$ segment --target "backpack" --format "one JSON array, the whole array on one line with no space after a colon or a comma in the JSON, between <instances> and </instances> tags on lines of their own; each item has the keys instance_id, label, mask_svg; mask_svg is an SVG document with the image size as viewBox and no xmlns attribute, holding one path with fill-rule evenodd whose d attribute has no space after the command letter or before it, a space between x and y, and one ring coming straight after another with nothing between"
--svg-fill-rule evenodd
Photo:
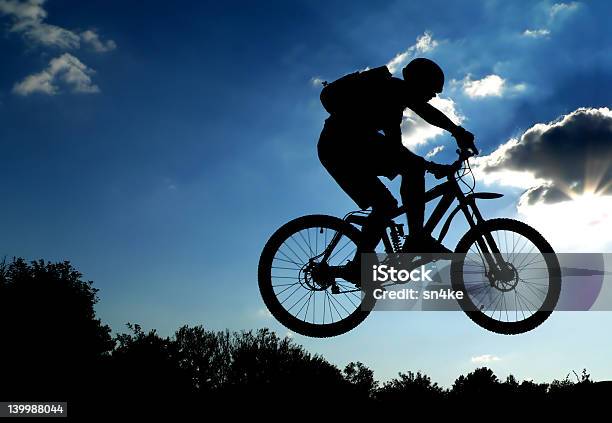
<instances>
[{"instance_id":1,"label":"backpack","mask_svg":"<svg viewBox=\"0 0 612 423\"><path fill-rule=\"evenodd\" d=\"M386 66L377 67L363 71L348 74L330 83L323 81L323 88L320 95L321 102L326 111L332 114L337 114L345 112L350 112L371 105L376 96L380 82L391 79L392 75Z\"/></svg>"}]
</instances>

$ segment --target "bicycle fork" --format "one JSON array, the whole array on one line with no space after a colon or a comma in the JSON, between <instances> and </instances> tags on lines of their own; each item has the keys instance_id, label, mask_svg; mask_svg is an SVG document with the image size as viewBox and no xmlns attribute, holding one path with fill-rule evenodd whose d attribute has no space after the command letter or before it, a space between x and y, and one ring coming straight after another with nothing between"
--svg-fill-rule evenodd
<instances>
[{"instance_id":1,"label":"bicycle fork","mask_svg":"<svg viewBox=\"0 0 612 423\"><path fill-rule=\"evenodd\" d=\"M510 279L514 276L514 272L512 268L508 266L501 253L491 233L486 231L482 231L479 229L485 221L476 205L475 198L467 199L464 196L460 203L460 207L464 214L470 226L477 234L476 242L481 255L487 263L489 271L486 275L490 281L490 283L493 287L495 279L500 280ZM475 219L475 222L472 218L472 215ZM471 211L468 208L468 204Z\"/></svg>"}]
</instances>

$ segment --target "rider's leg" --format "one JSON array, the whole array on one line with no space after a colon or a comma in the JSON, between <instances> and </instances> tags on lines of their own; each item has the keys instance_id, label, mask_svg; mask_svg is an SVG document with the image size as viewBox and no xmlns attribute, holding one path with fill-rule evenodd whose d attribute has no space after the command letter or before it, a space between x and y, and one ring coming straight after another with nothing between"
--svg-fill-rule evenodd
<instances>
[{"instance_id":1,"label":"rider's leg","mask_svg":"<svg viewBox=\"0 0 612 423\"><path fill-rule=\"evenodd\" d=\"M353 200L363 210L372 207L372 212L363 226L357 248L350 267L359 269L362 252L374 252L388 221L397 209L397 201L376 175L386 175L387 162L392 160L394 156L387 153L384 140L377 140L383 136L375 132L363 133L352 133L349 128L343 128L337 129L327 121L318 144L318 151L321 162L338 184ZM352 140L350 149L344 142L347 138Z\"/></svg>"},{"instance_id":2,"label":"rider's leg","mask_svg":"<svg viewBox=\"0 0 612 423\"><path fill-rule=\"evenodd\" d=\"M367 218L361 229L361 236L354 256L347 265L343 277L348 280L359 284L362 259L362 254L369 253L374 253L377 246L385 230L390 219L394 216L397 209L397 201L386 188L378 178L375 178L378 183L365 184L370 187L369 194L375 194L375 198L372 204L372 211Z\"/></svg>"},{"instance_id":3,"label":"rider's leg","mask_svg":"<svg viewBox=\"0 0 612 423\"><path fill-rule=\"evenodd\" d=\"M422 233L424 223L425 203L425 167L423 158L406 155L405 166L402 167L401 174L402 178L400 188L400 193L403 204L406 208L407 221L410 235L416 236Z\"/></svg>"},{"instance_id":4,"label":"rider's leg","mask_svg":"<svg viewBox=\"0 0 612 423\"><path fill-rule=\"evenodd\" d=\"M360 253L374 252L375 248L379 242L388 223L397 208L397 202L395 199L378 178L376 178L380 184L384 186L384 191L380 186L372 207L372 211L362 227L360 243L357 250L356 257L360 257Z\"/></svg>"},{"instance_id":5,"label":"rider's leg","mask_svg":"<svg viewBox=\"0 0 612 423\"><path fill-rule=\"evenodd\" d=\"M404 251L416 253L451 253L451 251L444 246L437 240L432 237L431 233L427 233L424 229L425 195L425 163L423 159L417 156L407 154L403 161L407 164L402 166L401 173L402 179L400 189L400 194L404 205L406 209L409 231L409 236L405 245Z\"/></svg>"}]
</instances>

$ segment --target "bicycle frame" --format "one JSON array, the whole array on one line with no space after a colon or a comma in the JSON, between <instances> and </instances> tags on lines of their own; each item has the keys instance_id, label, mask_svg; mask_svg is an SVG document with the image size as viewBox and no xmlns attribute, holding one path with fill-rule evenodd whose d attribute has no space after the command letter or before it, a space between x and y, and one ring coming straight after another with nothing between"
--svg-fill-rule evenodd
<instances>
[{"instance_id":1,"label":"bicycle frame","mask_svg":"<svg viewBox=\"0 0 612 423\"><path fill-rule=\"evenodd\" d=\"M430 233L436 228L445 214L449 209L454 200L458 200L459 204L455 208L449 215L444 223L438 239L441 243L447 233L453 218L461 210L471 228L475 228L478 224L483 222L484 220L476 204L475 198L488 199L501 198L503 194L485 192L473 193L465 196L453 175L450 175L445 182L438 185L429 190L425 194L425 202L427 203L439 197L442 197L427 221L424 226L424 230ZM401 205L395 212L392 219L394 219L406 213L406 205Z\"/></svg>"},{"instance_id":2,"label":"bicycle frame","mask_svg":"<svg viewBox=\"0 0 612 423\"><path fill-rule=\"evenodd\" d=\"M442 197L423 227L426 233L432 233L456 199L459 203L449 215L443 225L437 241L442 241L449 230L451 222L458 212L462 211L471 229L478 231L478 225L485 221L476 204L476 199L489 199L500 198L504 194L486 192L482 192L465 195L461 189L453 173L447 177L447 181L437 185L425 193L425 203L431 202L438 197ZM499 249L490 233L483 233L477 240L477 244L484 255L491 269L502 271L504 270L503 262ZM382 239L385 250L389 255L395 252L386 230L382 235ZM347 222L359 225L363 225L367 217L348 214L345 218ZM406 206L402 205L397 208L393 215L387 228L391 228L394 219L406 213ZM335 248L332 240L331 249Z\"/></svg>"}]
</instances>

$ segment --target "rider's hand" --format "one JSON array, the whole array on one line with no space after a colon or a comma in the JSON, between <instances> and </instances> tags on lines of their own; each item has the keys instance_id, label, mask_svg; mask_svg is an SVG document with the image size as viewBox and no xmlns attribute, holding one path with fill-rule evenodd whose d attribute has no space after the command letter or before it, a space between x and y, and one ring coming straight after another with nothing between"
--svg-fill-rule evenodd
<instances>
[{"instance_id":1,"label":"rider's hand","mask_svg":"<svg viewBox=\"0 0 612 423\"><path fill-rule=\"evenodd\" d=\"M473 154L478 154L478 151L475 146L474 141L474 135L470 132L466 130L462 127L457 127L457 128L452 135L456 140L457 144L461 150L465 150L469 151Z\"/></svg>"},{"instance_id":2,"label":"rider's hand","mask_svg":"<svg viewBox=\"0 0 612 423\"><path fill-rule=\"evenodd\" d=\"M427 171L433 174L436 179L440 179L449 175L453 171L452 166L448 165L440 164L433 162L427 161L425 165Z\"/></svg>"}]
</instances>

